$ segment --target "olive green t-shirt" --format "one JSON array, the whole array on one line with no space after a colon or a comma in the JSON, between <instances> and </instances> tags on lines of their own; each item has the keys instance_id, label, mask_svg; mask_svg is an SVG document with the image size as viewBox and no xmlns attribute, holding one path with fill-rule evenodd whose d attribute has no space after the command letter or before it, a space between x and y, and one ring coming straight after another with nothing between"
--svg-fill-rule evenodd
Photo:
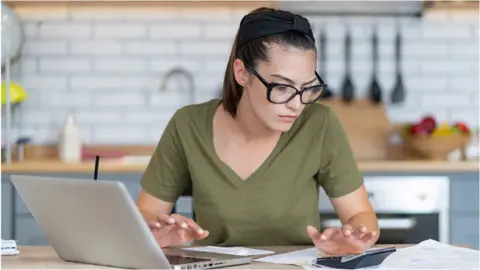
<instances>
[{"instance_id":1,"label":"olive green t-shirt","mask_svg":"<svg viewBox=\"0 0 480 270\"><path fill-rule=\"evenodd\" d=\"M358 169L343 128L331 109L325 105L313 104L307 106L288 132L284 132L274 150L262 165L244 181L228 166L219 159L214 148L212 130L214 113L221 100L215 99L204 103L185 106L177 111L168 123L144 174L141 180L141 185L145 191L164 201L175 202L187 186L191 186L193 194L193 209L198 224L211 233L207 238L195 243L201 245L250 245L307 245L313 243L305 230L309 224L319 228L320 222L318 206L319 186L323 187L328 197L338 197L349 193L360 187L363 182L363 177Z\"/></svg>"}]
</instances>

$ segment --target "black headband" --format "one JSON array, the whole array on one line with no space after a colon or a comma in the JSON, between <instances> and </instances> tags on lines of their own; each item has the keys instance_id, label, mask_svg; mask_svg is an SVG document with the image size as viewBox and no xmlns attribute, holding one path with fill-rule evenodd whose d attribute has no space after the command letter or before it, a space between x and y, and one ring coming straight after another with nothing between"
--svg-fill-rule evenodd
<instances>
[{"instance_id":1,"label":"black headband","mask_svg":"<svg viewBox=\"0 0 480 270\"><path fill-rule=\"evenodd\" d=\"M241 48L246 43L260 37L286 32L292 30L302 33L314 40L315 40L308 20L302 16L290 13L285 11L278 10L273 12L263 12L246 15L240 23L237 45L237 50Z\"/></svg>"}]
</instances>

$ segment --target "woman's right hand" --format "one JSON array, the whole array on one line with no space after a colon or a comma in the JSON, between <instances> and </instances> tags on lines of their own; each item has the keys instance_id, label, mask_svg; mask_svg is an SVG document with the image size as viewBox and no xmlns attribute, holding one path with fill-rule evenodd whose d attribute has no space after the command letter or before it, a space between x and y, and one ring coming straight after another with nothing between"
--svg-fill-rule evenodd
<instances>
[{"instance_id":1,"label":"woman's right hand","mask_svg":"<svg viewBox=\"0 0 480 270\"><path fill-rule=\"evenodd\" d=\"M183 246L189 242L195 240L203 239L208 236L209 232L204 230L193 220L177 214L168 215L164 214L157 215L146 212L141 212L157 241L161 247Z\"/></svg>"}]
</instances>

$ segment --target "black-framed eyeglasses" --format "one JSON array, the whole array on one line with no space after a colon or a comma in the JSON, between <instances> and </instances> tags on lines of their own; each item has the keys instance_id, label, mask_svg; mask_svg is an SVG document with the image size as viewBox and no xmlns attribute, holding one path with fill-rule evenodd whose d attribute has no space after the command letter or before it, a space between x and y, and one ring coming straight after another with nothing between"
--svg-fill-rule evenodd
<instances>
[{"instance_id":1,"label":"black-framed eyeglasses","mask_svg":"<svg viewBox=\"0 0 480 270\"><path fill-rule=\"evenodd\" d=\"M316 71L315 74L318 81L315 85L306 87L299 91L296 87L286 84L274 83L270 83L265 80L256 70L247 63L244 62L245 64L265 86L267 89L267 100L272 103L277 104L283 104L288 102L292 100L295 96L300 95L300 99L303 104L310 104L316 102L321 96L327 86Z\"/></svg>"}]
</instances>

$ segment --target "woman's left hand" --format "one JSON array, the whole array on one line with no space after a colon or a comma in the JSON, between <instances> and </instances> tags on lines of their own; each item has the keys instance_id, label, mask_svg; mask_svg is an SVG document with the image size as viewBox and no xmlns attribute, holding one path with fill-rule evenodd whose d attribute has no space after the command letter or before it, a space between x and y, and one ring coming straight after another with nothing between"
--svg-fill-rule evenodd
<instances>
[{"instance_id":1,"label":"woman's left hand","mask_svg":"<svg viewBox=\"0 0 480 270\"><path fill-rule=\"evenodd\" d=\"M370 231L364 226L354 228L350 225L346 224L341 228L327 228L322 233L312 226L308 226L307 232L312 239L316 247L326 254L333 256L340 256L355 253L360 253L371 247L375 243L377 232L375 231Z\"/></svg>"}]
</instances>

